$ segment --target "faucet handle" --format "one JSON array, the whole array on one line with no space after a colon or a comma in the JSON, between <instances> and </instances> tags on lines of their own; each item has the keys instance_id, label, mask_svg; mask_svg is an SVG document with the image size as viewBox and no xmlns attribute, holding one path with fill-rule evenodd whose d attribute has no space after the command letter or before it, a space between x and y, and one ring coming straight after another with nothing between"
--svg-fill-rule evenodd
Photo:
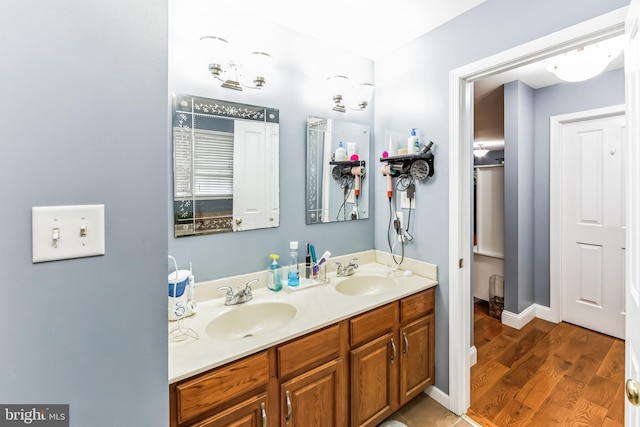
<instances>
[{"instance_id":1,"label":"faucet handle","mask_svg":"<svg viewBox=\"0 0 640 427\"><path fill-rule=\"evenodd\" d=\"M353 262L358 260L357 256L356 258L354 258L350 260L349 261L349 265L354 267L357 268L358 268L358 264L357 264Z\"/></svg>"},{"instance_id":2,"label":"faucet handle","mask_svg":"<svg viewBox=\"0 0 640 427\"><path fill-rule=\"evenodd\" d=\"M254 283L259 281L259 279L253 279L246 283L244 291L245 295L249 296L250 295L251 295L252 290L251 285Z\"/></svg>"},{"instance_id":3,"label":"faucet handle","mask_svg":"<svg viewBox=\"0 0 640 427\"><path fill-rule=\"evenodd\" d=\"M233 298L234 294L233 289L229 286L221 286L223 287L218 287L218 290L221 291L226 291L226 296L228 299Z\"/></svg>"}]
</instances>

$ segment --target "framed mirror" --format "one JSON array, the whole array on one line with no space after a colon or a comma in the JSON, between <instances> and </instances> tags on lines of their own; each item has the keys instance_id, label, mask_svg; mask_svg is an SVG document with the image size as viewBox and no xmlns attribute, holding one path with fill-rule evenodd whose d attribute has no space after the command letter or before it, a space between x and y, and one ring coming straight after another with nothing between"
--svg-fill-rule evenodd
<instances>
[{"instance_id":1,"label":"framed mirror","mask_svg":"<svg viewBox=\"0 0 640 427\"><path fill-rule=\"evenodd\" d=\"M173 178L174 236L178 237L275 227L279 227L279 113L277 109L243 104L182 94L173 94Z\"/></svg>"},{"instance_id":2,"label":"framed mirror","mask_svg":"<svg viewBox=\"0 0 640 427\"><path fill-rule=\"evenodd\" d=\"M366 219L369 215L369 196L366 183L367 165L369 161L370 141L370 131L368 125L311 116L307 119L306 168L306 223L311 224Z\"/></svg>"}]
</instances>

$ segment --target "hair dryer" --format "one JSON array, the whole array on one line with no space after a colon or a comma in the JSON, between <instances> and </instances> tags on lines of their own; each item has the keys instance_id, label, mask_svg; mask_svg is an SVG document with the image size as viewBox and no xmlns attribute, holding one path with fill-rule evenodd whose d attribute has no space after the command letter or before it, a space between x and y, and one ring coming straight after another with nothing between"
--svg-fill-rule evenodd
<instances>
[{"instance_id":1,"label":"hair dryer","mask_svg":"<svg viewBox=\"0 0 640 427\"><path fill-rule=\"evenodd\" d=\"M391 199L393 194L392 189L393 189L392 176L395 172L391 165L388 164L381 167L381 172L382 174L387 176L387 196L390 200Z\"/></svg>"},{"instance_id":2,"label":"hair dryer","mask_svg":"<svg viewBox=\"0 0 640 427\"><path fill-rule=\"evenodd\" d=\"M354 193L356 197L358 197L360 193L360 189L361 179L365 174L365 170L364 166L356 166L352 167L350 172L355 178L355 191Z\"/></svg>"}]
</instances>

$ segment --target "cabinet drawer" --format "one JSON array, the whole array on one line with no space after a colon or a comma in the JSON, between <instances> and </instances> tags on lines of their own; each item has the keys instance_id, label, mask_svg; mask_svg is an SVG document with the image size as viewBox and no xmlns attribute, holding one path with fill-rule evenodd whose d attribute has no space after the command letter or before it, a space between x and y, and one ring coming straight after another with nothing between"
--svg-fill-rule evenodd
<instances>
[{"instance_id":1,"label":"cabinet drawer","mask_svg":"<svg viewBox=\"0 0 640 427\"><path fill-rule=\"evenodd\" d=\"M206 412L215 407L251 391L256 391L263 386L265 390L269 379L269 365L268 354L266 351L230 364L202 375L193 380L189 380L176 386L178 423L182 423Z\"/></svg>"},{"instance_id":2,"label":"cabinet drawer","mask_svg":"<svg viewBox=\"0 0 640 427\"><path fill-rule=\"evenodd\" d=\"M281 346L277 347L278 363L278 376L281 378L298 371L310 368L328 360L338 357L340 353L340 332L339 323Z\"/></svg>"},{"instance_id":3,"label":"cabinet drawer","mask_svg":"<svg viewBox=\"0 0 640 427\"><path fill-rule=\"evenodd\" d=\"M405 298L400 301L400 316L401 322L405 322L430 313L434 310L435 302L435 292L434 288L431 288L414 295Z\"/></svg>"},{"instance_id":4,"label":"cabinet drawer","mask_svg":"<svg viewBox=\"0 0 640 427\"><path fill-rule=\"evenodd\" d=\"M397 319L397 303L391 303L358 316L350 320L350 342L351 346L357 345L363 342L377 337L388 331L392 330Z\"/></svg>"}]
</instances>

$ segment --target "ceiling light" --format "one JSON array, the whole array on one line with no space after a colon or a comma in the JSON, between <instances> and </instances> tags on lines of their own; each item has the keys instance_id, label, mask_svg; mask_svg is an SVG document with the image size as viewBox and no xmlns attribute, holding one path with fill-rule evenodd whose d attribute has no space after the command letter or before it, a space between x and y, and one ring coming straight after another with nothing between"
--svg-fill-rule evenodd
<instances>
[{"instance_id":1,"label":"ceiling light","mask_svg":"<svg viewBox=\"0 0 640 427\"><path fill-rule=\"evenodd\" d=\"M486 155L489 151L489 150L485 148L483 144L477 143L479 144L474 144L473 151L473 155L477 157L482 157Z\"/></svg>"},{"instance_id":2,"label":"ceiling light","mask_svg":"<svg viewBox=\"0 0 640 427\"><path fill-rule=\"evenodd\" d=\"M620 52L618 47L609 43L601 43L586 46L576 49L555 57L548 63L547 70L553 73L562 80L570 82L575 82L584 81L594 77L601 73Z\"/></svg>"},{"instance_id":3,"label":"ceiling light","mask_svg":"<svg viewBox=\"0 0 640 427\"><path fill-rule=\"evenodd\" d=\"M222 87L243 91L243 88L260 89L265 86L270 77L270 73L272 66L272 58L268 53L257 51L239 55L232 51L230 44L226 39L216 36L204 36L200 38L204 53L209 61L209 70L214 77L222 82Z\"/></svg>"},{"instance_id":4,"label":"ceiling light","mask_svg":"<svg viewBox=\"0 0 640 427\"><path fill-rule=\"evenodd\" d=\"M327 81L329 93L332 98L334 111L344 112L348 109L358 111L364 111L370 103L373 94L374 88L373 84L367 83L362 83L352 86L347 76L341 75L336 75L328 78Z\"/></svg>"}]
</instances>

